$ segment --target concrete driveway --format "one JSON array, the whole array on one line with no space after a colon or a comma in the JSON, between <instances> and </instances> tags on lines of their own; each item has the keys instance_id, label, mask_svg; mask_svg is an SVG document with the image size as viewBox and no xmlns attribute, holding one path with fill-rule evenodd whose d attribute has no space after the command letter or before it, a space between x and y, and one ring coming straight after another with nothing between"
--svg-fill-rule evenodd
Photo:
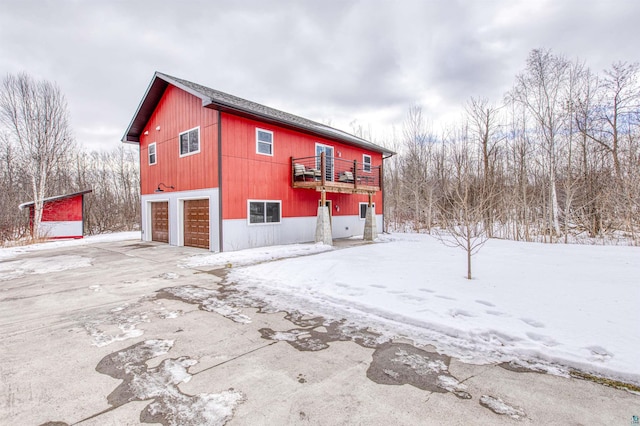
<instances>
[{"instance_id":1,"label":"concrete driveway","mask_svg":"<svg viewBox=\"0 0 640 426\"><path fill-rule=\"evenodd\" d=\"M356 330L341 322L331 323L299 313L273 312L229 286L220 286L225 271L187 268L180 263L201 250L135 241L122 241L30 252L0 263L7 272L0 283L0 425L35 425L44 424L125 425L142 423L260 425L311 424L319 425L514 424L631 424L633 415L640 415L640 395L587 381L525 371L509 365L469 365L434 352L432 348L415 348L410 341L382 342L372 330ZM28 265L44 264L55 266L44 274ZM72 265L71 269L55 268L56 264Z\"/></svg>"}]
</instances>

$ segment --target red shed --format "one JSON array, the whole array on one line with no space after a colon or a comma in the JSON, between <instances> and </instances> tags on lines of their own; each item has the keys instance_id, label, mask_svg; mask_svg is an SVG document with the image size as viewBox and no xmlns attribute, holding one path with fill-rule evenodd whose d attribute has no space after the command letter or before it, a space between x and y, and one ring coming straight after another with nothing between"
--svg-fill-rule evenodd
<instances>
[{"instance_id":1,"label":"red shed","mask_svg":"<svg viewBox=\"0 0 640 426\"><path fill-rule=\"evenodd\" d=\"M41 224L42 234L48 238L52 239L71 238L83 238L84 231L83 218L84 195L93 191L90 189L74 193L50 197L43 200L43 210ZM33 235L33 220L35 212L35 203L31 201L20 205L20 209L29 208L29 212L31 232Z\"/></svg>"}]
</instances>

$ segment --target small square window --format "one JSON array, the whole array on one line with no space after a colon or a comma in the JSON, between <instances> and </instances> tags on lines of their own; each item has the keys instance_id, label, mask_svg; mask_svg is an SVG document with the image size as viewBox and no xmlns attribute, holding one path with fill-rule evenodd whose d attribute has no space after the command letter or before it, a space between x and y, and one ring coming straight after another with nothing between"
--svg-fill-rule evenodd
<instances>
[{"instance_id":1,"label":"small square window","mask_svg":"<svg viewBox=\"0 0 640 426\"><path fill-rule=\"evenodd\" d=\"M368 203L364 202L366 203L359 203L360 217L362 220L366 219L366 214ZM372 203L372 206L375 210L375 203Z\"/></svg>"},{"instance_id":2,"label":"small square window","mask_svg":"<svg viewBox=\"0 0 640 426\"><path fill-rule=\"evenodd\" d=\"M279 223L281 222L281 201L249 201L249 210L248 214L249 224L256 224Z\"/></svg>"},{"instance_id":3,"label":"small square window","mask_svg":"<svg viewBox=\"0 0 640 426\"><path fill-rule=\"evenodd\" d=\"M199 127L195 128L179 134L179 138L180 152L180 156L190 155L196 153L200 151L199 136Z\"/></svg>"},{"instance_id":4,"label":"small square window","mask_svg":"<svg viewBox=\"0 0 640 426\"><path fill-rule=\"evenodd\" d=\"M148 145L148 164L150 165L154 165L157 163L156 144L155 142Z\"/></svg>"},{"instance_id":5,"label":"small square window","mask_svg":"<svg viewBox=\"0 0 640 426\"><path fill-rule=\"evenodd\" d=\"M256 152L259 154L273 156L273 132L261 129L256 129Z\"/></svg>"},{"instance_id":6,"label":"small square window","mask_svg":"<svg viewBox=\"0 0 640 426\"><path fill-rule=\"evenodd\" d=\"M366 172L371 172L371 164L372 166L371 160L371 156L369 155L364 154L363 157L363 171Z\"/></svg>"}]
</instances>

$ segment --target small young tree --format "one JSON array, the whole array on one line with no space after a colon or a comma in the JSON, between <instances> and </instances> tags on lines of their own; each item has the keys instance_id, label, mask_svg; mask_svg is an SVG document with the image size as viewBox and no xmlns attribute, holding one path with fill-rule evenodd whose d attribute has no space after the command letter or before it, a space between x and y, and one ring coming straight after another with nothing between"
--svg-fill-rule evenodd
<instances>
[{"instance_id":1,"label":"small young tree","mask_svg":"<svg viewBox=\"0 0 640 426\"><path fill-rule=\"evenodd\" d=\"M458 247L465 250L467 262L467 279L472 280L472 256L478 252L489 238L485 224L487 210L490 205L489 201L493 192L493 188L485 188L483 180L476 171L476 166L469 153L467 138L463 135L461 142L457 143L450 152L454 179L445 191L441 208L446 217L446 235L441 231L436 234L443 244L452 247Z\"/></svg>"},{"instance_id":2,"label":"small young tree","mask_svg":"<svg viewBox=\"0 0 640 426\"><path fill-rule=\"evenodd\" d=\"M16 157L29 181L30 191L34 201L33 236L39 237L43 206L43 199L48 195L49 179L59 162L64 159L73 145L66 101L64 96L56 85L48 81L35 81L25 73L16 75L7 75L0 88L0 124L7 132L10 143L14 145Z\"/></svg>"}]
</instances>

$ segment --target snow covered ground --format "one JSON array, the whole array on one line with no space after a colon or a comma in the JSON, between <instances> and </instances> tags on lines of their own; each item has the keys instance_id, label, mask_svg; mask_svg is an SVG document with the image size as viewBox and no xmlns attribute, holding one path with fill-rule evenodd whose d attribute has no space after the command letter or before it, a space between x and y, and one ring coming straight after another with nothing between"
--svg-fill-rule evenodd
<instances>
[{"instance_id":1,"label":"snow covered ground","mask_svg":"<svg viewBox=\"0 0 640 426\"><path fill-rule=\"evenodd\" d=\"M229 280L275 307L290 310L294 309L335 319L345 318L361 326L369 326L391 336L405 336L423 344L432 343L440 351L474 363L520 360L562 374L568 367L640 384L640 249L636 247L545 244L490 240L474 258L474 280L466 280L465 252L458 248L449 248L430 236L414 234L394 234L383 238L379 243L231 269ZM286 257L287 247L272 248L272 257ZM247 264L249 252L235 254ZM234 264L233 253L225 254L225 261Z\"/></svg>"}]
</instances>

